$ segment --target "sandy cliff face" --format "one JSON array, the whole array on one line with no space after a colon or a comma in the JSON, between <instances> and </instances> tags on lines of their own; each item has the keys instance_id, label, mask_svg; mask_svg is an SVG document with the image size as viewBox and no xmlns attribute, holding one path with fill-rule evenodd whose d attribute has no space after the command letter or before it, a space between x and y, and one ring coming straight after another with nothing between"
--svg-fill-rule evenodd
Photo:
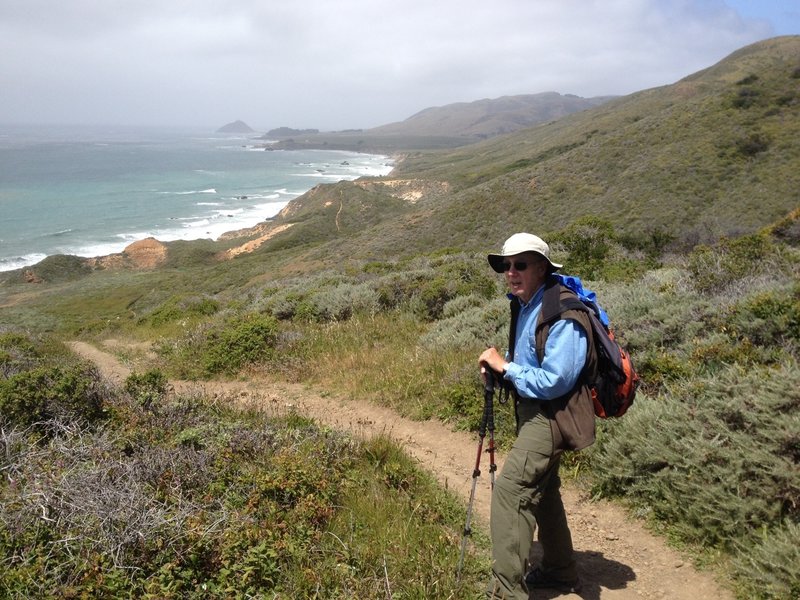
<instances>
[{"instance_id":1,"label":"sandy cliff face","mask_svg":"<svg viewBox=\"0 0 800 600\"><path fill-rule=\"evenodd\" d=\"M89 259L87 262L91 268L115 269L123 268L144 269L153 269L165 263L167 258L167 245L153 238L148 238L131 243L121 253Z\"/></svg>"},{"instance_id":2,"label":"sandy cliff face","mask_svg":"<svg viewBox=\"0 0 800 600\"><path fill-rule=\"evenodd\" d=\"M241 254L249 253L259 248L262 244L276 235L290 228L294 224L290 223L278 225L268 224L272 226L258 228L258 231L263 232L262 235L239 246L234 247L218 254L217 257L221 260L229 260Z\"/></svg>"}]
</instances>

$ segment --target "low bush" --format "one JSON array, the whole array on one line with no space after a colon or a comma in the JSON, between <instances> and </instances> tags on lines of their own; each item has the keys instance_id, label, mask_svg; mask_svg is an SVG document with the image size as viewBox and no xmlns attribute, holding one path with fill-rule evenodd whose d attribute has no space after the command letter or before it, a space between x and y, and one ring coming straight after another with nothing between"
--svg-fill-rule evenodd
<instances>
[{"instance_id":1,"label":"low bush","mask_svg":"<svg viewBox=\"0 0 800 600\"><path fill-rule=\"evenodd\" d=\"M45 432L49 421L61 418L80 419L90 424L104 417L103 400L104 387L96 370L86 365L75 364L67 366L44 366L21 372L0 381L0 413L6 422L17 427L34 427Z\"/></svg>"},{"instance_id":2,"label":"low bush","mask_svg":"<svg viewBox=\"0 0 800 600\"><path fill-rule=\"evenodd\" d=\"M154 403L158 403L164 399L168 390L168 381L165 375L159 370L151 370L141 374L133 373L127 377L124 384L125 391L137 402L144 408L148 409L152 407Z\"/></svg>"},{"instance_id":3,"label":"low bush","mask_svg":"<svg viewBox=\"0 0 800 600\"><path fill-rule=\"evenodd\" d=\"M263 414L233 411L197 398L176 397L163 402L159 415L121 397L104 427L92 431L75 422L61 421L57 437L48 444L19 429L0 427L0 466L6 475L0 482L0 553L4 558L0 578L0 594L4 597L140 597L144 598L317 597L476 597L486 568L486 540L476 536L477 552L468 554L461 583L455 582L454 555L464 508L443 491L387 438L360 443L295 417L268 419Z\"/></svg>"},{"instance_id":4,"label":"low bush","mask_svg":"<svg viewBox=\"0 0 800 600\"><path fill-rule=\"evenodd\" d=\"M672 534L685 541L720 549L744 561L754 542L767 544L770 536L785 536L777 525L781 523L800 523L800 431L797 427L797 415L800 408L800 370L795 362L777 368L755 367L748 369L731 367L710 378L691 380L671 385L668 392L653 398L641 398L611 436L606 436L593 452L593 471L597 474L596 492L608 495L622 495L660 522L667 524ZM800 564L796 560L796 548L777 543L772 546L774 565L795 565L772 573L786 589L795 588L800 580ZM762 590L756 597L771 597ZM747 580L748 572L739 575ZM785 555L777 555L782 547Z\"/></svg>"},{"instance_id":5,"label":"low bush","mask_svg":"<svg viewBox=\"0 0 800 600\"><path fill-rule=\"evenodd\" d=\"M140 324L147 323L156 327L169 323L183 319L196 319L210 316L218 312L220 307L219 302L211 298L205 297L195 298L197 297L185 298L177 296L172 296L149 314L139 320Z\"/></svg>"},{"instance_id":6,"label":"low bush","mask_svg":"<svg viewBox=\"0 0 800 600\"><path fill-rule=\"evenodd\" d=\"M27 370L40 361L42 355L34 342L28 337L20 333L9 332L0 335L0 367L3 377L7 378L18 372Z\"/></svg>"},{"instance_id":7,"label":"low bush","mask_svg":"<svg viewBox=\"0 0 800 600\"><path fill-rule=\"evenodd\" d=\"M509 304L507 299L501 298L488 302L484 299L471 295L458 297L445 304L442 310L442 318L433 323L426 333L420 338L420 343L423 347L438 348L483 348L491 346L503 347L507 346L507 325L509 317Z\"/></svg>"},{"instance_id":8,"label":"low bush","mask_svg":"<svg viewBox=\"0 0 800 600\"><path fill-rule=\"evenodd\" d=\"M760 346L786 347L790 345L796 349L800 348L800 284L796 283L791 287L756 293L733 306L726 315L725 323L731 335L741 339L747 339Z\"/></svg>"},{"instance_id":9,"label":"low bush","mask_svg":"<svg viewBox=\"0 0 800 600\"><path fill-rule=\"evenodd\" d=\"M180 337L164 338L154 344L154 350L159 357L165 373L182 378L195 379L223 374L231 375L248 366L264 362L273 357L279 336L279 325L274 317L257 313L247 313L240 315L229 316L227 319L200 324L182 333Z\"/></svg>"},{"instance_id":10,"label":"low bush","mask_svg":"<svg viewBox=\"0 0 800 600\"><path fill-rule=\"evenodd\" d=\"M740 545L736 558L733 562L736 572L747 573L747 578L740 578L741 597L756 598L793 599L800 597L800 574L797 567L800 563L800 522L792 520L772 526L768 532L754 532L750 540Z\"/></svg>"},{"instance_id":11,"label":"low bush","mask_svg":"<svg viewBox=\"0 0 800 600\"><path fill-rule=\"evenodd\" d=\"M321 290L308 298L308 311L305 317L319 322L340 321L350 319L355 313L370 315L375 313L379 308L378 293L368 284L341 283L328 289Z\"/></svg>"},{"instance_id":12,"label":"low bush","mask_svg":"<svg viewBox=\"0 0 800 600\"><path fill-rule=\"evenodd\" d=\"M747 277L751 278L765 269L772 263L773 245L768 237L758 234L754 234L734 239L723 238L715 247L700 245L689 256L688 269L692 277L691 282L698 291L705 293L723 292L728 287Z\"/></svg>"},{"instance_id":13,"label":"low bush","mask_svg":"<svg viewBox=\"0 0 800 600\"><path fill-rule=\"evenodd\" d=\"M209 331L202 352L202 363L205 372L210 375L223 373L234 374L245 366L265 361L273 356L278 333L278 325L274 318L256 314L247 314L224 322L221 326Z\"/></svg>"}]
</instances>

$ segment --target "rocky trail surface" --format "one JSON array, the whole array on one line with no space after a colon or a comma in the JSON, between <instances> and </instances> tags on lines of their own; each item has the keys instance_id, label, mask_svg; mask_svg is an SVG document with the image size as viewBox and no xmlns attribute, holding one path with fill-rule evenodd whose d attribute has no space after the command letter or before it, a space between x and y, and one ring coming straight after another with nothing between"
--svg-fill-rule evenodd
<instances>
[{"instance_id":1,"label":"rocky trail surface","mask_svg":"<svg viewBox=\"0 0 800 600\"><path fill-rule=\"evenodd\" d=\"M717 583L710 574L696 570L689 561L645 529L642 524L628 516L624 509L609 502L593 500L567 484L562 493L573 536L583 587L580 594L560 594L556 591L536 590L531 597L537 599L629 600L650 599L681 600L733 600L733 595ZM276 413L293 410L331 428L350 431L359 437L384 433L396 441L443 485L468 500L478 443L478 435L453 431L437 421L412 421L399 416L391 410L368 403L322 395L301 385L268 383L252 380L231 382L171 382L177 392L200 391L210 396L259 406ZM82 342L72 342L73 351L96 364L103 375L112 384L121 384L131 371L110 352ZM488 529L490 495L488 471L488 455L481 458L482 475L479 479L473 511L473 523ZM496 463L502 468L503 456L498 454ZM458 549L454 547L454 565L457 560Z\"/></svg>"}]
</instances>

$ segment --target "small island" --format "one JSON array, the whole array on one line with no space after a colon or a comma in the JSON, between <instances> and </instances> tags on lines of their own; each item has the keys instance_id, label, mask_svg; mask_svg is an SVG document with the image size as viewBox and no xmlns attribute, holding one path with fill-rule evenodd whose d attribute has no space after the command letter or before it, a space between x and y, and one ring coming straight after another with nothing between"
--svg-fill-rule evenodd
<instances>
[{"instance_id":1,"label":"small island","mask_svg":"<svg viewBox=\"0 0 800 600\"><path fill-rule=\"evenodd\" d=\"M217 129L217 133L235 134L250 133L255 133L255 131L244 122L240 120L235 121L227 124Z\"/></svg>"}]
</instances>

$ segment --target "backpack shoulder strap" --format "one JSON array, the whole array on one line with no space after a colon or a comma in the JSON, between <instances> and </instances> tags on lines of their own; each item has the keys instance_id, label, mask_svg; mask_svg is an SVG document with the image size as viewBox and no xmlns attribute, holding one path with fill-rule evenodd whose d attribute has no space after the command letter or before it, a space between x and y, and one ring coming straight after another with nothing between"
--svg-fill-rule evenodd
<instances>
[{"instance_id":1,"label":"backpack shoulder strap","mask_svg":"<svg viewBox=\"0 0 800 600\"><path fill-rule=\"evenodd\" d=\"M562 318L572 318L583 328L591 343L592 337L592 328L590 316L592 309L582 302L578 296L567 287L562 285L556 277L550 277L546 283L542 303L542 307L536 327L535 343L537 355L541 363L543 359L545 346L550 327L556 321Z\"/></svg>"},{"instance_id":2,"label":"backpack shoulder strap","mask_svg":"<svg viewBox=\"0 0 800 600\"><path fill-rule=\"evenodd\" d=\"M562 287L556 278L550 277L546 283L542 303L537 329L542 323L548 323L558 319L563 311L561 304L561 291Z\"/></svg>"},{"instance_id":3,"label":"backpack shoulder strap","mask_svg":"<svg viewBox=\"0 0 800 600\"><path fill-rule=\"evenodd\" d=\"M513 361L516 341L516 332L519 315L521 308L519 301L516 297L510 295L510 313L511 317L510 319L509 334L508 351L509 359Z\"/></svg>"}]
</instances>

